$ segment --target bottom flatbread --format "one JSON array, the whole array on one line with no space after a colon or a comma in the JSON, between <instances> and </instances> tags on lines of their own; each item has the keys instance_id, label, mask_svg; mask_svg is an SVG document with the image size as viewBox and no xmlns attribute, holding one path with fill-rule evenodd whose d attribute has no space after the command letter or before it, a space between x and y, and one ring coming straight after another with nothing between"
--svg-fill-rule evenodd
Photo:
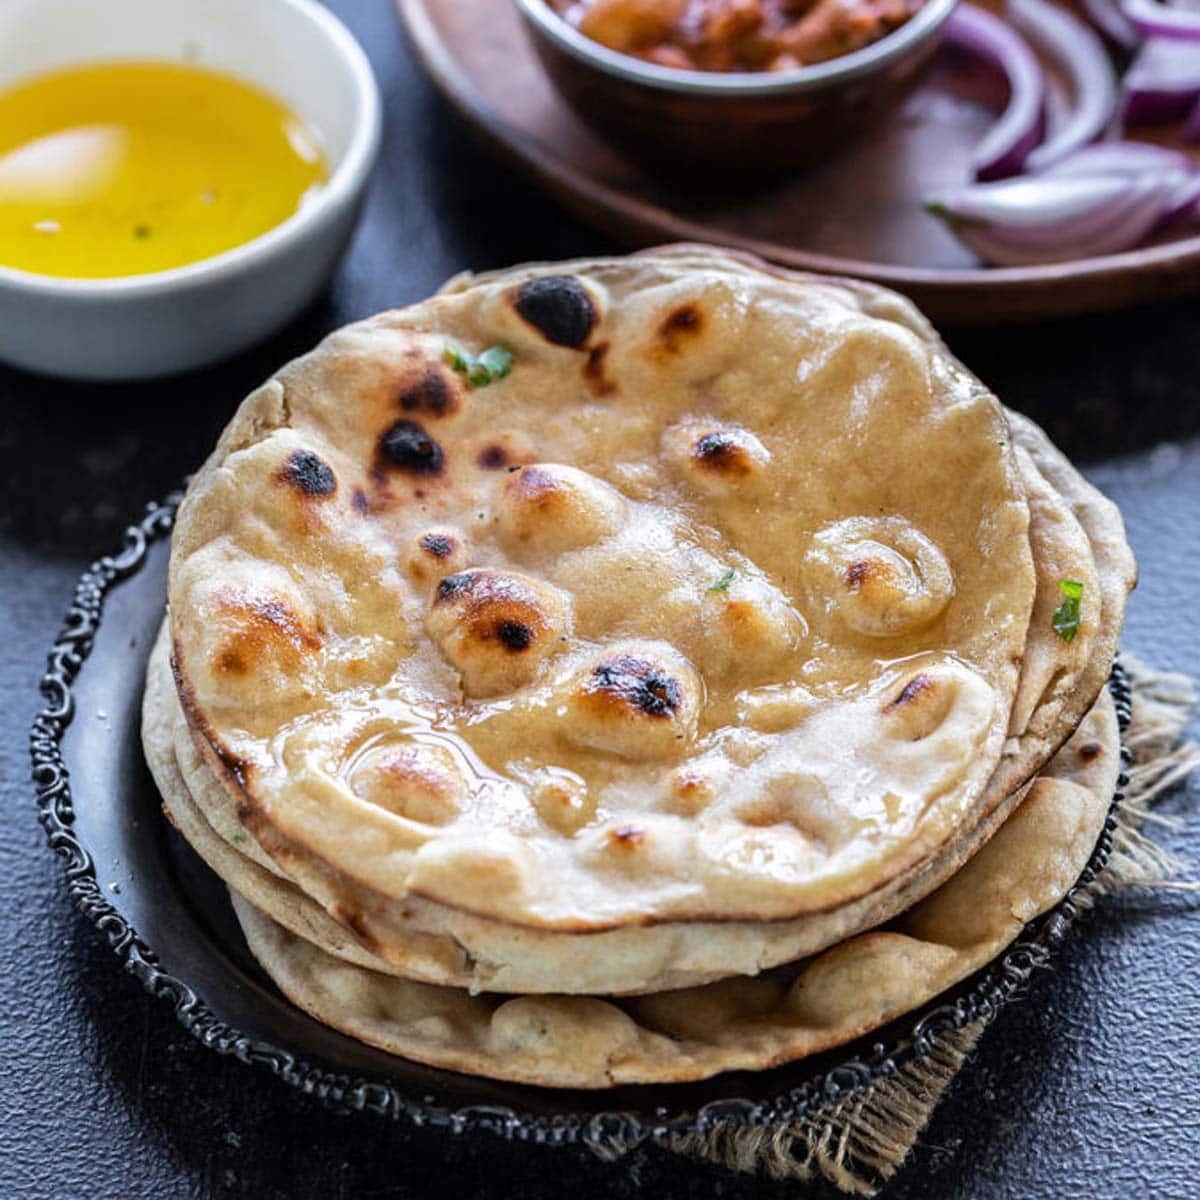
<instances>
[{"instance_id":1,"label":"bottom flatbread","mask_svg":"<svg viewBox=\"0 0 1200 1200\"><path fill-rule=\"evenodd\" d=\"M1033 784L1023 802L983 849L941 888L883 928L850 938L812 958L753 978L733 978L699 987L614 1000L580 996L473 996L461 989L418 983L374 971L330 953L288 931L233 893L234 905L251 951L286 996L318 1020L385 1051L434 1066L532 1084L581 1088L694 1080L729 1070L769 1068L848 1042L912 1010L985 965L1014 940L1027 922L1052 907L1079 877L1103 828L1119 769L1119 738L1113 702L1105 691L1074 735Z\"/></svg>"},{"instance_id":2,"label":"bottom flatbread","mask_svg":"<svg viewBox=\"0 0 1200 1200\"><path fill-rule=\"evenodd\" d=\"M531 935L519 929L491 931L487 946L506 950L499 968L473 942L470 933L477 920L469 917L438 935L409 927L384 958L377 956L331 913L337 912L334 896L327 897L328 909L286 878L268 858L269 870L259 862L253 837L238 824L235 808L211 802L214 789L222 801L224 794L201 760L174 693L165 642L161 638L151 657L144 710L143 739L147 760L161 794L165 814L205 862L233 890L286 929L330 953L376 971L473 991L606 994L621 980L626 994L699 986L735 973L754 975L761 971L753 950L770 938L801 944L784 961L805 957L884 918L864 922L859 904L824 922L819 940L794 936L787 921L768 926L765 932L732 922L677 927L664 939L665 928L629 929L585 936ZM1005 798L984 821L961 840L953 857L936 865L942 880L948 877L981 846L1020 801L1024 790ZM928 890L919 874L913 888L900 888L886 916L909 906ZM516 980L548 976L543 960L552 956L556 987L529 986ZM685 970L690 957L708 962L723 961L728 969L721 972ZM647 955L641 947L655 933L660 944ZM829 935L837 920L849 922L840 934ZM672 970L654 970L660 960L674 963ZM414 899L408 907L416 910L423 903Z\"/></svg>"}]
</instances>

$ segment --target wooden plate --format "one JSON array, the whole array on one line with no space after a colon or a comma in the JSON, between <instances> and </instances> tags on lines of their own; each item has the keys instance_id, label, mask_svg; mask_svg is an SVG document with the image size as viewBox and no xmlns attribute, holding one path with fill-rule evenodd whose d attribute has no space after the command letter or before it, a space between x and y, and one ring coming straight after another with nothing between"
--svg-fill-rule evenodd
<instances>
[{"instance_id":1,"label":"wooden plate","mask_svg":"<svg viewBox=\"0 0 1200 1200\"><path fill-rule=\"evenodd\" d=\"M964 180L969 152L995 115L973 74L944 55L892 115L834 161L780 183L719 193L676 185L618 153L578 120L546 80L511 0L395 0L415 51L437 87L474 130L506 161L526 172L576 215L631 248L674 240L701 240L742 248L796 269L856 275L898 288L913 297L933 318L952 322L1021 321L1113 309L1200 291L1200 233L1119 254L1048 266L986 269L920 206L920 199L935 186ZM1062 95L1062 85L1052 78L1052 94Z\"/></svg>"}]
</instances>

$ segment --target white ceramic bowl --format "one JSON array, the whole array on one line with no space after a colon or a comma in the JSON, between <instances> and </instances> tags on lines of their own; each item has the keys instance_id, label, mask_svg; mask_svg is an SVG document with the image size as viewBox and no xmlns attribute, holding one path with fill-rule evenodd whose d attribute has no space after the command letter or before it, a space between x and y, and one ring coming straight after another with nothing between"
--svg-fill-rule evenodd
<instances>
[{"instance_id":1,"label":"white ceramic bowl","mask_svg":"<svg viewBox=\"0 0 1200 1200\"><path fill-rule=\"evenodd\" d=\"M175 270L108 280L56 278L0 267L0 359L28 369L74 379L115 381L158 376L195 368L230 355L275 331L313 300L327 282L352 233L378 149L381 119L378 89L364 53L344 25L312 0L0 0L0 89L20 79L81 62L129 58L186 61L231 73L269 90L305 119L322 137L332 173L324 190L287 221L247 244Z\"/></svg>"}]
</instances>

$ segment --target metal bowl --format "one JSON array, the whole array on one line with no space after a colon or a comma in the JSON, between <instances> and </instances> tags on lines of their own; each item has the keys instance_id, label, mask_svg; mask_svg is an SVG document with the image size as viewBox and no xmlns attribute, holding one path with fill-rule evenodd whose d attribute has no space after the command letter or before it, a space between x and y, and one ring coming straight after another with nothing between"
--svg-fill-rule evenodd
<instances>
[{"instance_id":1,"label":"metal bowl","mask_svg":"<svg viewBox=\"0 0 1200 1200\"><path fill-rule=\"evenodd\" d=\"M901 27L868 47L824 62L781 71L723 73L666 68L610 49L582 34L541 0L514 0L543 66L555 87L581 118L606 137L660 169L738 182L747 175L782 174L823 160L866 127L875 116L894 104L939 43L942 28L958 0L929 0Z\"/></svg>"}]
</instances>

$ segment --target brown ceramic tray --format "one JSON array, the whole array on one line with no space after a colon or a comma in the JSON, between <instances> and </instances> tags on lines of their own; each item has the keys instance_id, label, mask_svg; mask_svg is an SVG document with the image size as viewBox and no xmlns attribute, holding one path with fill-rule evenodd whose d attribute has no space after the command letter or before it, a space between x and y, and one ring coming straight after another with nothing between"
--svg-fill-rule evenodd
<instances>
[{"instance_id":1,"label":"brown ceramic tray","mask_svg":"<svg viewBox=\"0 0 1200 1200\"><path fill-rule=\"evenodd\" d=\"M937 184L962 181L969 152L994 115L970 72L941 56L897 110L832 162L780 183L724 194L683 187L619 154L583 125L559 98L543 74L511 0L395 0L416 53L444 97L500 156L526 172L575 214L625 245L642 246L673 240L701 240L742 248L791 268L856 275L906 291L934 318L949 321L1023 321L1119 308L1200 291L1200 233L1119 254L1042 267L986 269L919 205L921 197Z\"/></svg>"}]
</instances>

